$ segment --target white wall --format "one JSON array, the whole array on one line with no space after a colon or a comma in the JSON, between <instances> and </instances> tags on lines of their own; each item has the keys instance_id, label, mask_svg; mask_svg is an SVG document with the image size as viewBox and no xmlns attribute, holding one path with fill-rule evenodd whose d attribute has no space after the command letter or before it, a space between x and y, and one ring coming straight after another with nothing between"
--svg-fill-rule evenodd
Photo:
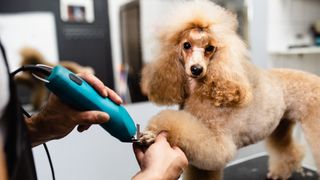
<instances>
[{"instance_id":1,"label":"white wall","mask_svg":"<svg viewBox=\"0 0 320 180\"><path fill-rule=\"evenodd\" d=\"M58 56L57 36L55 27L56 27L54 14L50 12L27 12L23 13L16 13L0 14L0 38L6 50L9 66L11 71L15 70L20 67L21 59L20 52L22 48L29 47L34 48L40 51L43 55L45 59L52 63L57 63L59 55Z\"/></svg>"},{"instance_id":2,"label":"white wall","mask_svg":"<svg viewBox=\"0 0 320 180\"><path fill-rule=\"evenodd\" d=\"M152 61L153 57L158 54L157 38L156 34L159 27L163 21L166 16L166 11L167 13L171 9L173 0L140 0L141 8L141 30L142 36L143 60L146 63Z\"/></svg>"},{"instance_id":3,"label":"white wall","mask_svg":"<svg viewBox=\"0 0 320 180\"><path fill-rule=\"evenodd\" d=\"M267 11L268 7L267 4L268 0L250 0L248 1L249 11L249 30L251 55L251 59L254 64L262 68L267 68L271 67L271 65L269 61L267 50L267 17L268 13Z\"/></svg>"},{"instance_id":4,"label":"white wall","mask_svg":"<svg viewBox=\"0 0 320 180\"><path fill-rule=\"evenodd\" d=\"M316 0L289 0L285 1L273 0L269 0L267 5L269 6L268 13L269 14L267 22L268 26L268 35L267 33L268 41L268 47L267 49L270 56L270 60L274 67L281 67L298 69L311 72L320 75L320 47L312 47L293 49L288 49L288 46L301 44L308 45L312 45L313 41L310 29L311 24L316 20L320 18L320 1ZM297 38L297 34L303 35L303 38Z\"/></svg>"},{"instance_id":5,"label":"white wall","mask_svg":"<svg viewBox=\"0 0 320 180\"><path fill-rule=\"evenodd\" d=\"M268 13L269 14L268 19L268 51L271 53L288 53L288 46L291 45L303 44L308 45L313 45L313 41L312 36L310 29L311 24L320 18L320 1L316 0L289 0L285 1L273 0L269 0L267 5L269 6ZM302 35L304 37L297 37L298 34Z\"/></svg>"}]
</instances>

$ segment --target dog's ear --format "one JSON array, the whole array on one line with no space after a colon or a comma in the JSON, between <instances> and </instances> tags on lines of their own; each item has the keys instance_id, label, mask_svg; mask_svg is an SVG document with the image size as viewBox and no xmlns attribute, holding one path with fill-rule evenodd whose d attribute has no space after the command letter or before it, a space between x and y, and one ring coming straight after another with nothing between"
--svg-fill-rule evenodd
<instances>
[{"instance_id":1,"label":"dog's ear","mask_svg":"<svg viewBox=\"0 0 320 180\"><path fill-rule=\"evenodd\" d=\"M178 54L179 54L176 50L167 48L169 49L164 50L159 57L155 59L153 63L147 65L143 68L141 84L142 92L147 95L150 100L158 104L165 105L182 104L186 95L185 89L186 83L186 79L183 67L179 59Z\"/></svg>"},{"instance_id":2,"label":"dog's ear","mask_svg":"<svg viewBox=\"0 0 320 180\"><path fill-rule=\"evenodd\" d=\"M252 93L249 78L246 71L250 65L247 56L247 51L245 46L241 40L235 34L232 41L233 42L228 42L223 48L223 46L218 49L213 60L209 63L207 75L204 79L204 82L196 92L200 94L201 97L206 98L212 99L213 104L218 107L225 106L243 106L247 104L252 98Z\"/></svg>"},{"instance_id":3,"label":"dog's ear","mask_svg":"<svg viewBox=\"0 0 320 180\"><path fill-rule=\"evenodd\" d=\"M237 31L238 27L238 25L237 14L234 13L230 11L226 11L226 15L227 13L225 20L225 22L224 22L226 26L230 26L230 30L231 29L235 32Z\"/></svg>"}]
</instances>

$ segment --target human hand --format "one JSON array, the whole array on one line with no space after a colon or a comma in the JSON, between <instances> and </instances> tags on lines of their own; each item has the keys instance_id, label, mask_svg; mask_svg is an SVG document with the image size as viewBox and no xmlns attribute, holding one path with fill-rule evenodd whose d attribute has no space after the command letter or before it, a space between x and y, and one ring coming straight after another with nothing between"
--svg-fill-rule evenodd
<instances>
[{"instance_id":1,"label":"human hand","mask_svg":"<svg viewBox=\"0 0 320 180\"><path fill-rule=\"evenodd\" d=\"M6 155L4 145L3 147L2 139L0 139L0 180L8 180L7 169ZM0 138L2 138L1 136Z\"/></svg>"},{"instance_id":2,"label":"human hand","mask_svg":"<svg viewBox=\"0 0 320 180\"><path fill-rule=\"evenodd\" d=\"M62 138L68 134L78 125L78 131L81 132L89 128L93 124L100 124L108 121L110 117L108 114L100 111L79 111L67 105L60 101L58 97L53 94L50 94L48 101L38 114L35 115L30 118L26 119L28 129L32 144L32 146L38 145L50 140ZM78 75L86 81L93 86L93 87L101 96L106 97L108 96L111 100L120 105L122 102L121 98L112 90L107 87L97 78L93 75L86 73Z\"/></svg>"},{"instance_id":3,"label":"human hand","mask_svg":"<svg viewBox=\"0 0 320 180\"><path fill-rule=\"evenodd\" d=\"M133 148L136 158L141 169L132 179L136 180L143 179L177 179L182 173L184 168L188 165L188 161L185 155L179 147L175 146L171 147L166 138L168 133L162 132L157 137L154 143L147 149L136 143L133 144Z\"/></svg>"}]
</instances>

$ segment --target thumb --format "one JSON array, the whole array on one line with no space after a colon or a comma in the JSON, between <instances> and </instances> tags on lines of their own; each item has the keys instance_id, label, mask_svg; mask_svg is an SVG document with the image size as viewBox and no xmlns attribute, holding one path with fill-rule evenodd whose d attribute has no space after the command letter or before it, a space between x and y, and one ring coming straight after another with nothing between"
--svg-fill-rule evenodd
<instances>
[{"instance_id":1,"label":"thumb","mask_svg":"<svg viewBox=\"0 0 320 180\"><path fill-rule=\"evenodd\" d=\"M133 143L133 150L137 161L140 167L141 169L142 167L142 163L144 155L144 153L141 146L137 143Z\"/></svg>"},{"instance_id":2,"label":"thumb","mask_svg":"<svg viewBox=\"0 0 320 180\"><path fill-rule=\"evenodd\" d=\"M79 113L76 118L77 124L99 124L107 122L110 118L110 117L107 113L99 111L84 111Z\"/></svg>"},{"instance_id":3,"label":"thumb","mask_svg":"<svg viewBox=\"0 0 320 180\"><path fill-rule=\"evenodd\" d=\"M79 124L77 128L78 132L82 132L90 128L91 125L90 124L86 124L84 125L80 124L80 126Z\"/></svg>"},{"instance_id":4,"label":"thumb","mask_svg":"<svg viewBox=\"0 0 320 180\"><path fill-rule=\"evenodd\" d=\"M168 136L168 132L164 131L162 131L157 135L156 140L156 141L163 140L167 141Z\"/></svg>"}]
</instances>

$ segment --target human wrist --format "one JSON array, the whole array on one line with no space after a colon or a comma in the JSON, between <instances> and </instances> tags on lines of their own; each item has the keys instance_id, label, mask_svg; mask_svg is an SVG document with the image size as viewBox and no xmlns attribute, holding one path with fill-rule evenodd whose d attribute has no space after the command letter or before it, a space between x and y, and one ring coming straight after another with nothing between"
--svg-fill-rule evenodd
<instances>
[{"instance_id":1,"label":"human wrist","mask_svg":"<svg viewBox=\"0 0 320 180\"><path fill-rule=\"evenodd\" d=\"M139 171L132 179L133 180L143 180L147 179L154 180L162 180L164 179L161 175L156 172L158 171L144 170L143 171Z\"/></svg>"}]
</instances>

